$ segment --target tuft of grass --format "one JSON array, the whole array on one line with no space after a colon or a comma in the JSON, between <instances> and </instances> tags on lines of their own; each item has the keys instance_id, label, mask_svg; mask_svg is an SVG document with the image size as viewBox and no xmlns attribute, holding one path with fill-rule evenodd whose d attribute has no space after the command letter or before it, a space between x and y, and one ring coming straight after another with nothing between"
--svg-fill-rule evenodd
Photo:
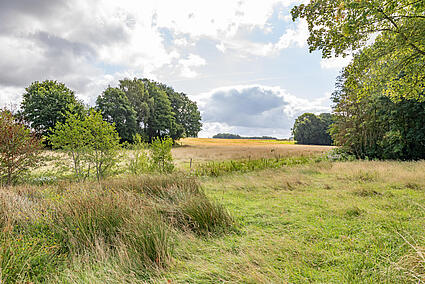
<instances>
[{"instance_id":1,"label":"tuft of grass","mask_svg":"<svg viewBox=\"0 0 425 284\"><path fill-rule=\"evenodd\" d=\"M180 222L193 231L198 234L204 235L228 232L229 230L234 228L235 222L227 210L222 206L210 201L203 196L198 196L185 201L179 206L182 214Z\"/></svg>"},{"instance_id":2,"label":"tuft of grass","mask_svg":"<svg viewBox=\"0 0 425 284\"><path fill-rule=\"evenodd\" d=\"M2 232L0 235L0 283L6 283L29 282L33 283L45 282L50 274L54 273L63 263L65 259L60 253L58 245L48 236L38 235L14 234L10 232Z\"/></svg>"}]
</instances>

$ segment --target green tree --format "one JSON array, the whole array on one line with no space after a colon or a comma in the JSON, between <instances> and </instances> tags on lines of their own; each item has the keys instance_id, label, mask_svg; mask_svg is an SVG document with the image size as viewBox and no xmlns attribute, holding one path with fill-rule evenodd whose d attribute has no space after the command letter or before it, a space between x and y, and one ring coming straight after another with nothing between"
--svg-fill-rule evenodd
<instances>
[{"instance_id":1,"label":"green tree","mask_svg":"<svg viewBox=\"0 0 425 284\"><path fill-rule=\"evenodd\" d=\"M114 125L103 120L102 115L94 110L91 110L89 115L82 119L70 113L65 123L58 123L51 136L50 140L55 148L66 150L72 158L75 175L79 178L90 176L90 169L94 168L96 177L98 181L109 174L116 165L118 160L118 151L120 147L120 138L116 130Z\"/></svg>"},{"instance_id":2,"label":"green tree","mask_svg":"<svg viewBox=\"0 0 425 284\"><path fill-rule=\"evenodd\" d=\"M335 119L331 131L335 144L341 146L348 152L355 155L359 158L365 158L417 160L425 158L425 102L420 102L413 100L401 99L395 102L384 96L382 92L371 92L366 96L358 91L362 86L355 86L364 83L361 79L354 80L356 73L349 73L354 70L349 66L344 70L337 83L337 87L333 95Z\"/></svg>"},{"instance_id":3,"label":"green tree","mask_svg":"<svg viewBox=\"0 0 425 284\"><path fill-rule=\"evenodd\" d=\"M21 104L22 114L25 120L29 122L32 128L42 135L47 137L55 126L57 122L64 122L66 118L67 113L82 114L84 110L84 106L76 98L74 92L66 87L63 83L48 80L41 83L37 81L33 83L27 88L23 96L23 100Z\"/></svg>"},{"instance_id":4,"label":"green tree","mask_svg":"<svg viewBox=\"0 0 425 284\"><path fill-rule=\"evenodd\" d=\"M166 93L170 101L175 117L176 128L182 129L182 133L177 133L175 138L171 137L175 140L185 136L188 137L196 137L201 129L202 125L201 120L201 116L196 103L192 101L188 98L186 94L182 93L178 93L171 89L171 90Z\"/></svg>"},{"instance_id":5,"label":"green tree","mask_svg":"<svg viewBox=\"0 0 425 284\"><path fill-rule=\"evenodd\" d=\"M39 139L24 125L16 120L9 110L0 110L0 183L5 183L6 185L10 185L15 182L26 172L32 167L37 166L40 160L40 150L42 149L42 145Z\"/></svg>"},{"instance_id":6,"label":"green tree","mask_svg":"<svg viewBox=\"0 0 425 284\"><path fill-rule=\"evenodd\" d=\"M330 114L322 114L318 116L312 113L305 113L298 117L295 122L292 130L294 137L298 144L328 145L332 145L332 141L330 137L329 130L330 126L332 122L332 118Z\"/></svg>"},{"instance_id":7,"label":"green tree","mask_svg":"<svg viewBox=\"0 0 425 284\"><path fill-rule=\"evenodd\" d=\"M308 41L311 50L322 50L323 57L328 58L334 55L339 56L345 56L352 52L357 52L362 54L357 64L363 71L363 80L368 81L368 87L362 89L363 95L380 92L390 97L395 101L404 98L408 99L425 100L424 91L425 70L424 66L425 58L425 1L400 0L402 1L385 0L314 0L306 5L302 4L292 10L293 19L302 18L307 20L310 35ZM362 50L371 41L373 47L366 51Z\"/></svg>"},{"instance_id":8,"label":"green tree","mask_svg":"<svg viewBox=\"0 0 425 284\"><path fill-rule=\"evenodd\" d=\"M120 136L123 141L128 141L132 142L133 136L138 132L137 119L137 114L131 105L125 93L121 89L117 88L108 87L96 100L96 108L101 112L104 119L105 120L110 123L115 123L116 129Z\"/></svg>"},{"instance_id":9,"label":"green tree","mask_svg":"<svg viewBox=\"0 0 425 284\"><path fill-rule=\"evenodd\" d=\"M165 92L158 87L154 82L148 82L149 90L149 94L152 99L153 97L153 105L150 117L149 116L147 127L147 133L150 141L152 141L154 137L162 137L169 136L172 131L172 127L175 126L175 121L174 114L172 111L171 104Z\"/></svg>"},{"instance_id":10,"label":"green tree","mask_svg":"<svg viewBox=\"0 0 425 284\"><path fill-rule=\"evenodd\" d=\"M90 149L88 159L92 161L95 167L96 175L98 181L102 178L107 176L116 165L118 160L118 151L120 147L119 143L120 139L119 135L115 128L115 125L104 121L100 113L92 110L84 121L89 134L88 138L89 138L88 142Z\"/></svg>"},{"instance_id":11,"label":"green tree","mask_svg":"<svg viewBox=\"0 0 425 284\"><path fill-rule=\"evenodd\" d=\"M90 149L89 145L90 135L86 124L82 118L70 113L64 123L58 122L49 138L50 142L55 149L62 149L72 158L73 164L73 169L75 176L79 179L83 179L90 175L90 164L87 158L87 154Z\"/></svg>"},{"instance_id":12,"label":"green tree","mask_svg":"<svg viewBox=\"0 0 425 284\"><path fill-rule=\"evenodd\" d=\"M133 80L127 79L120 80L119 88L124 92L130 103L136 113L137 124L138 128L138 133L141 134L146 130L147 122L150 115L151 110L153 107L153 98L149 98L149 93L146 87L144 82L140 79L134 78Z\"/></svg>"},{"instance_id":13,"label":"green tree","mask_svg":"<svg viewBox=\"0 0 425 284\"><path fill-rule=\"evenodd\" d=\"M158 137L153 139L151 146L151 165L154 170L161 172L169 173L173 171L174 167L173 160L171 152L173 142L171 138L166 138L162 139Z\"/></svg>"}]
</instances>

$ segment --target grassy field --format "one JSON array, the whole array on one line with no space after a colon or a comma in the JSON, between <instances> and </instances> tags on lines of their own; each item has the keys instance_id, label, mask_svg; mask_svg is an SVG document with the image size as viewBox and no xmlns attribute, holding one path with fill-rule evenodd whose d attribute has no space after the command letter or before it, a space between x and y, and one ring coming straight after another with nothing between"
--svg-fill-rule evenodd
<instances>
[{"instance_id":1,"label":"grassy field","mask_svg":"<svg viewBox=\"0 0 425 284\"><path fill-rule=\"evenodd\" d=\"M425 162L331 161L319 157L332 148L281 144L266 141L186 139L172 151L181 172L168 176L139 176L121 175L98 184L91 182L82 183L62 182L44 186L24 185L0 189L0 279L5 283L21 282L78 283L270 283L424 283L425 277ZM216 167L222 163L231 164L217 176L209 175L215 171L204 171L205 175L193 178L185 163L191 158L209 167Z\"/></svg>"}]
</instances>

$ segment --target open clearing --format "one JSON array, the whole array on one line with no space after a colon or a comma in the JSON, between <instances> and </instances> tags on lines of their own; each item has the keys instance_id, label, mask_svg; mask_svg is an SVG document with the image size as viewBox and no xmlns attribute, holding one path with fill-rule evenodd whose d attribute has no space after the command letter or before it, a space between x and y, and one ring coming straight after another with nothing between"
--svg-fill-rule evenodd
<instances>
[{"instance_id":1,"label":"open clearing","mask_svg":"<svg viewBox=\"0 0 425 284\"><path fill-rule=\"evenodd\" d=\"M209 161L250 158L250 159L267 158L295 156L310 156L325 153L334 147L326 146L297 145L292 142L285 141L265 140L235 139L217 139L195 138L187 138L177 141L181 146L173 149L173 156L177 162L186 163L191 159L196 163Z\"/></svg>"},{"instance_id":2,"label":"open clearing","mask_svg":"<svg viewBox=\"0 0 425 284\"><path fill-rule=\"evenodd\" d=\"M227 207L240 225L240 233L210 240L194 238L181 240L175 265L165 274L165 278L180 282L208 283L227 282L254 283L304 283L308 282L329 283L344 283L409 282L409 273L424 276L425 264L422 254L425 242L425 162L377 162L357 161L331 163L325 162L276 170L266 170L242 175L238 174L217 178L204 178L201 182L207 194Z\"/></svg>"}]
</instances>

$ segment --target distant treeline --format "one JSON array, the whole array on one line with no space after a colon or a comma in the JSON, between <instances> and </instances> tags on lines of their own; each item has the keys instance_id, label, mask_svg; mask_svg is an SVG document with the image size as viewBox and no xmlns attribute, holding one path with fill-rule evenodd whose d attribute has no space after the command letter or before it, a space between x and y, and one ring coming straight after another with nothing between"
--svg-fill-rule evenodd
<instances>
[{"instance_id":1,"label":"distant treeline","mask_svg":"<svg viewBox=\"0 0 425 284\"><path fill-rule=\"evenodd\" d=\"M250 139L267 140L278 140L277 138L268 136L254 137L243 137L239 135L235 134L224 133L221 133L214 135L213 138L220 139Z\"/></svg>"}]
</instances>

